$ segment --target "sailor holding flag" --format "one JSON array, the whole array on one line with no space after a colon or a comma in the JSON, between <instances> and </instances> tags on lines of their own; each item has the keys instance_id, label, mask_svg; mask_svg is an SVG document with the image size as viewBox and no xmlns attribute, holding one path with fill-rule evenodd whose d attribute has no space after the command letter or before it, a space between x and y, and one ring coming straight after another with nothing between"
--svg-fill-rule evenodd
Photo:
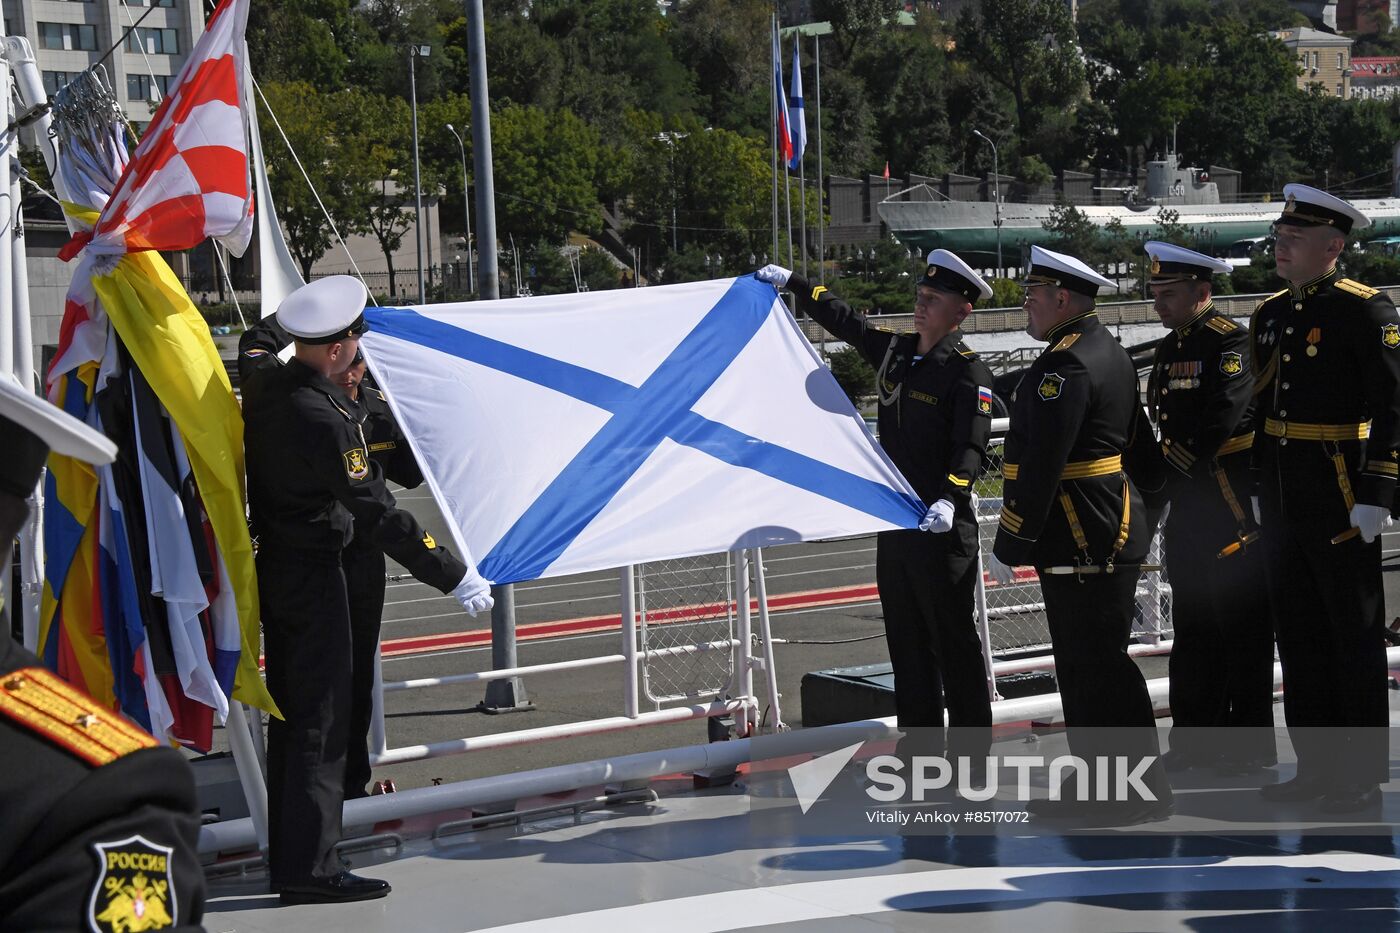
<instances>
[{"instance_id":1,"label":"sailor holding flag","mask_svg":"<svg viewBox=\"0 0 1400 933\"><path fill-rule=\"evenodd\" d=\"M902 334L878 328L824 288L780 266L766 266L756 273L758 279L794 291L799 308L858 351L877 371L879 437L883 448L930 508L919 530L883 532L878 539L876 572L894 675L898 723L901 729L926 729L930 747L920 751L943 755L944 707L953 730L946 747L950 758L968 756L975 776L982 771L991 741L991 712L985 666L973 608L978 568L978 531L971 501L972 484L980 468L992 426L991 371L963 341L958 328L977 301L991 297L991 287L958 256L941 248L928 254L926 272L917 284L913 334Z\"/></svg>"}]
</instances>

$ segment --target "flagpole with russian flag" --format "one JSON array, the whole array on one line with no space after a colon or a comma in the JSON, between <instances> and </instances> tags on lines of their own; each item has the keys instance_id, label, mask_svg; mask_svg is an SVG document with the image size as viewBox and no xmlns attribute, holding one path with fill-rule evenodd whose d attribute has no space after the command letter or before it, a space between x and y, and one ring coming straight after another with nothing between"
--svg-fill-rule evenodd
<instances>
[{"instance_id":1,"label":"flagpole with russian flag","mask_svg":"<svg viewBox=\"0 0 1400 933\"><path fill-rule=\"evenodd\" d=\"M800 196L802 276L807 278L807 207L805 193L805 165L803 160L806 144L805 109L802 84L800 50L801 28L795 30L793 63L790 84L789 110L793 120L792 125L793 155L790 165L798 170L800 184L799 188Z\"/></svg>"},{"instance_id":2,"label":"flagpole with russian flag","mask_svg":"<svg viewBox=\"0 0 1400 933\"><path fill-rule=\"evenodd\" d=\"M771 18L771 56L774 72L774 78L770 86L770 123L772 133L772 262L779 261L778 220L778 164L780 152L785 148L790 149L790 141L787 135L785 98L782 91L778 49L778 38L779 20L775 10Z\"/></svg>"}]
</instances>

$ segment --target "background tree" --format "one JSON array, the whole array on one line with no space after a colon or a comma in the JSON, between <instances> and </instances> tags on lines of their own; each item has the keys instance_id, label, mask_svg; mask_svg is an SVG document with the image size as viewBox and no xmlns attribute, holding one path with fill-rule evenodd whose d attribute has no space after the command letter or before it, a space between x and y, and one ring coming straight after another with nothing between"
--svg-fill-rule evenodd
<instances>
[{"instance_id":1,"label":"background tree","mask_svg":"<svg viewBox=\"0 0 1400 933\"><path fill-rule=\"evenodd\" d=\"M1084 72L1073 23L1066 5L1058 0L984 0L977 15L967 12L958 19L956 30L958 51L1011 93L1017 126L1023 140L1035 132L1046 111L1066 108L1080 96L1084 86Z\"/></svg>"}]
</instances>

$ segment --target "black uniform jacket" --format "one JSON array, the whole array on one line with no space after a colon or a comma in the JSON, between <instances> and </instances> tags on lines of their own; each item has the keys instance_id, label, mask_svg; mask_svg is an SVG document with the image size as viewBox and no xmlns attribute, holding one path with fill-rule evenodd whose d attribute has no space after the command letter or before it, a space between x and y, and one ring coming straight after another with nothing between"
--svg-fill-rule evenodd
<instances>
[{"instance_id":1,"label":"black uniform jacket","mask_svg":"<svg viewBox=\"0 0 1400 933\"><path fill-rule=\"evenodd\" d=\"M205 884L197 853L200 821L192 772L180 752L159 746L156 740L42 668L38 659L5 636L0 636L0 855L0 931L161 929L187 933L202 930Z\"/></svg>"},{"instance_id":2,"label":"black uniform jacket","mask_svg":"<svg viewBox=\"0 0 1400 933\"><path fill-rule=\"evenodd\" d=\"M921 359L916 359L918 334L902 334L880 329L822 287L813 287L799 275L793 275L789 283L799 307L833 334L853 347L876 369L879 437L882 447L927 505L944 498L952 500L958 513L970 516L970 495L986 450L991 424L991 372L953 331Z\"/></svg>"},{"instance_id":3,"label":"black uniform jacket","mask_svg":"<svg viewBox=\"0 0 1400 933\"><path fill-rule=\"evenodd\" d=\"M240 369L245 427L245 449L252 530L261 545L337 551L344 549L356 528L421 581L449 593L466 574L466 566L425 532L413 516L397 507L384 482L382 468L372 461L362 427L364 414L336 385L294 358L283 366L275 355L287 338L270 318L247 330L240 342Z\"/></svg>"},{"instance_id":4,"label":"black uniform jacket","mask_svg":"<svg viewBox=\"0 0 1400 933\"><path fill-rule=\"evenodd\" d=\"M1332 271L1312 282L1281 291L1259 304L1251 320L1254 386L1257 396L1255 464L1264 470L1259 481L1276 484L1286 518L1326 527L1327 533L1335 533L1349 487L1355 502L1391 508L1400 460L1400 319L1390 297Z\"/></svg>"},{"instance_id":5,"label":"black uniform jacket","mask_svg":"<svg viewBox=\"0 0 1400 933\"><path fill-rule=\"evenodd\" d=\"M1157 348L1146 391L1147 413L1160 432L1160 441L1149 430L1139 430L1135 436L1130 468L1134 481L1151 507L1160 508L1170 499L1184 495L1198 496L1233 511L1213 467L1224 468L1234 502L1252 526L1248 497L1253 493L1253 475L1249 468L1253 434L1253 401L1249 331L1219 313L1213 304L1209 304L1192 320L1163 338Z\"/></svg>"},{"instance_id":6,"label":"black uniform jacket","mask_svg":"<svg viewBox=\"0 0 1400 933\"><path fill-rule=\"evenodd\" d=\"M1023 376L1013 396L1010 426L1005 445L1003 508L993 553L1008 565L1063 566L1141 561L1149 545L1140 496L1122 468L1122 456L1141 421L1136 372L1130 357L1092 311L1057 326L1047 337L1050 344Z\"/></svg>"},{"instance_id":7,"label":"black uniform jacket","mask_svg":"<svg viewBox=\"0 0 1400 933\"><path fill-rule=\"evenodd\" d=\"M357 402L365 417L363 428L371 458L382 467L386 479L408 489L417 488L423 481L423 475L406 437L402 433L382 392L375 387L361 382Z\"/></svg>"}]
</instances>

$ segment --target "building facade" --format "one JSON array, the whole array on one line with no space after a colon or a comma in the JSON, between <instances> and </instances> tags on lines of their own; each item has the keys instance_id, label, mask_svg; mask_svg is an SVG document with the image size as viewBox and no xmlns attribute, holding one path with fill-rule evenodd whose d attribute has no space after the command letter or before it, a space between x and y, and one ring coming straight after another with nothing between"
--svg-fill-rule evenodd
<instances>
[{"instance_id":1,"label":"building facade","mask_svg":"<svg viewBox=\"0 0 1400 933\"><path fill-rule=\"evenodd\" d=\"M25 37L32 48L47 92L51 96L78 74L100 60L113 46L121 45L104 63L108 78L132 123L143 130L204 27L202 0L2 0L5 35Z\"/></svg>"},{"instance_id":2,"label":"building facade","mask_svg":"<svg viewBox=\"0 0 1400 933\"><path fill-rule=\"evenodd\" d=\"M1393 27L1400 19L1400 0L1339 0L1336 13L1337 27L1339 31L1369 34L1384 32Z\"/></svg>"},{"instance_id":3,"label":"building facade","mask_svg":"<svg viewBox=\"0 0 1400 933\"><path fill-rule=\"evenodd\" d=\"M1352 97L1356 99L1372 99L1387 100L1400 96L1400 57L1358 57L1352 59Z\"/></svg>"},{"instance_id":4,"label":"building facade","mask_svg":"<svg viewBox=\"0 0 1400 933\"><path fill-rule=\"evenodd\" d=\"M1351 50L1354 39L1307 27L1293 27L1276 31L1270 34L1283 42L1293 54L1300 69L1297 78L1298 87L1304 90L1316 85L1327 95L1346 99L1351 97Z\"/></svg>"}]
</instances>

